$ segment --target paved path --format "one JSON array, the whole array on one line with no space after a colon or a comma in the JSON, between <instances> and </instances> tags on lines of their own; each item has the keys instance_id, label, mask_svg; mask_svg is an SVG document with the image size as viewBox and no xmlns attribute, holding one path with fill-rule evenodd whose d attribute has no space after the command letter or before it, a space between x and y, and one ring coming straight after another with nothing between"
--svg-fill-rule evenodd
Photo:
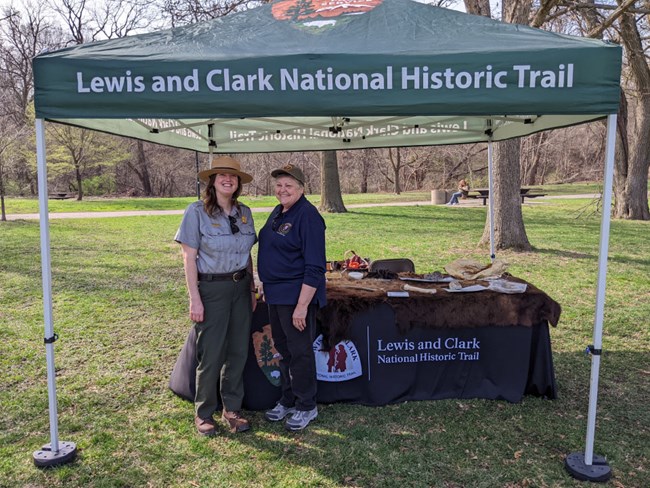
<instances>
[{"instance_id":1,"label":"paved path","mask_svg":"<svg viewBox=\"0 0 650 488\"><path fill-rule=\"evenodd\" d=\"M71 212L49 213L49 219L105 218L116 217L146 216L151 215L182 215L185 210L140 210L138 211L92 212ZM432 205L430 201L416 201L412 202L394 202L359 204L352 204L346 205L347 209L358 208L380 207L391 206L419 206ZM597 194L583 194L581 195L567 195L540 197L525 203L541 203L545 200L552 199L585 198L594 198L598 196ZM40 217L38 213L31 213L29 214L15 214L7 215L7 220L39 220ZM461 200L461 204L452 208L473 207L483 207L482 203L476 199L469 200ZM275 207L258 207L256 208L251 208L251 212L270 212Z\"/></svg>"}]
</instances>

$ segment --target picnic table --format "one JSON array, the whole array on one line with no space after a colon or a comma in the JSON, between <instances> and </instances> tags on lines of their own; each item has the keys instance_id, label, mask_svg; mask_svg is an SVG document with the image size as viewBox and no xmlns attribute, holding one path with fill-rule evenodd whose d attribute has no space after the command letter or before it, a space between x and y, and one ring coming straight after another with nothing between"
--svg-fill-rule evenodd
<instances>
[{"instance_id":1,"label":"picnic table","mask_svg":"<svg viewBox=\"0 0 650 488\"><path fill-rule=\"evenodd\" d=\"M76 197L74 196L76 195L65 192L55 192L48 195L49 199L60 200L66 199L70 199Z\"/></svg>"},{"instance_id":2,"label":"picnic table","mask_svg":"<svg viewBox=\"0 0 650 488\"><path fill-rule=\"evenodd\" d=\"M489 188L478 188L470 191L466 197L469 198L482 199L484 205L486 205L489 198ZM523 187L519 189L522 203L524 203L525 198L534 198L546 196L546 194L542 193L531 193L530 190L532 189Z\"/></svg>"}]
</instances>

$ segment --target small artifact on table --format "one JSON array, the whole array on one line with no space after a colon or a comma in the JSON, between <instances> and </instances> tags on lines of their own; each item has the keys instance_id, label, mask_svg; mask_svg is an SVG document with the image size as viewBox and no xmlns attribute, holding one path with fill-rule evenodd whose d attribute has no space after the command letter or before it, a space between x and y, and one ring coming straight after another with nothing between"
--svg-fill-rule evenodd
<instances>
[{"instance_id":1,"label":"small artifact on table","mask_svg":"<svg viewBox=\"0 0 650 488\"><path fill-rule=\"evenodd\" d=\"M408 292L409 291L387 291L387 296L390 297L403 297L405 298L410 296Z\"/></svg>"},{"instance_id":2,"label":"small artifact on table","mask_svg":"<svg viewBox=\"0 0 650 488\"><path fill-rule=\"evenodd\" d=\"M376 271L372 271L367 274L366 277L367 278L386 280L394 280L399 278L398 274L394 272L386 270L378 270Z\"/></svg>"},{"instance_id":3,"label":"small artifact on table","mask_svg":"<svg viewBox=\"0 0 650 488\"><path fill-rule=\"evenodd\" d=\"M368 261L356 254L356 252L352 250L349 250L344 253L344 259L343 268L350 270L350 269L357 270L368 270Z\"/></svg>"},{"instance_id":4,"label":"small artifact on table","mask_svg":"<svg viewBox=\"0 0 650 488\"><path fill-rule=\"evenodd\" d=\"M479 283L465 283L466 287L459 281L451 281L446 291L451 292L475 292L489 289L487 287Z\"/></svg>"},{"instance_id":5,"label":"small artifact on table","mask_svg":"<svg viewBox=\"0 0 650 488\"><path fill-rule=\"evenodd\" d=\"M449 283L449 289L454 290L458 290L462 289L462 286L460 282L456 280Z\"/></svg>"},{"instance_id":6,"label":"small artifact on table","mask_svg":"<svg viewBox=\"0 0 650 488\"><path fill-rule=\"evenodd\" d=\"M505 273L509 265L505 262L497 259L493 262L486 265L472 259L460 258L445 266L445 270L452 276L459 279L469 280L484 279L492 277L499 277Z\"/></svg>"},{"instance_id":7,"label":"small artifact on table","mask_svg":"<svg viewBox=\"0 0 650 488\"><path fill-rule=\"evenodd\" d=\"M372 287L368 287L353 285L342 285L340 284L336 287L343 288L348 288L356 290L360 290L372 292L383 291L379 288Z\"/></svg>"},{"instance_id":8,"label":"small artifact on table","mask_svg":"<svg viewBox=\"0 0 650 488\"><path fill-rule=\"evenodd\" d=\"M430 289L426 288L418 287L406 284L402 288L407 291L411 291L428 294L433 294L437 293L435 288Z\"/></svg>"},{"instance_id":9,"label":"small artifact on table","mask_svg":"<svg viewBox=\"0 0 650 488\"><path fill-rule=\"evenodd\" d=\"M422 277L431 281L442 281L444 278L443 274L438 271L434 271L433 273L424 274Z\"/></svg>"},{"instance_id":10,"label":"small artifact on table","mask_svg":"<svg viewBox=\"0 0 650 488\"><path fill-rule=\"evenodd\" d=\"M522 283L514 282L503 279L492 280L489 284L488 289L501 293L512 294L521 293L525 293L527 287L527 283Z\"/></svg>"}]
</instances>

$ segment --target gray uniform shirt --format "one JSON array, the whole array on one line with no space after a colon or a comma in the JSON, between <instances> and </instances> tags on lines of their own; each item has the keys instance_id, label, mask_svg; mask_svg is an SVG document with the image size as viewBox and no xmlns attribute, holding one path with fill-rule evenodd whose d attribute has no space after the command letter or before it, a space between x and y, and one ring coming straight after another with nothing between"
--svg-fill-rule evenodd
<instances>
[{"instance_id":1,"label":"gray uniform shirt","mask_svg":"<svg viewBox=\"0 0 650 488\"><path fill-rule=\"evenodd\" d=\"M240 203L240 209L234 206L230 215L236 218L236 225L241 230L233 235L228 217L224 214L220 214L210 217L206 212L202 201L197 201L189 205L185 211L183 218L174 240L197 250L197 268L199 273L213 273L217 274L230 273L246 268L248 263L251 248L257 242L252 215L250 208Z\"/></svg>"}]
</instances>

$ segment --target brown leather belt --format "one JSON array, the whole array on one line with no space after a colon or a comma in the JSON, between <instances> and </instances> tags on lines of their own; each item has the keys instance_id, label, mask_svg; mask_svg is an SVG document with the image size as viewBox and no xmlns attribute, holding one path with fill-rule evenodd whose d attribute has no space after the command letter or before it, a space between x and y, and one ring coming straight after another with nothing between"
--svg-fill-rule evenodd
<instances>
[{"instance_id":1,"label":"brown leather belt","mask_svg":"<svg viewBox=\"0 0 650 488\"><path fill-rule=\"evenodd\" d=\"M243 269L232 273L220 274L198 273L198 281L232 281L236 282L240 281L245 278L247 274L247 270Z\"/></svg>"}]
</instances>

